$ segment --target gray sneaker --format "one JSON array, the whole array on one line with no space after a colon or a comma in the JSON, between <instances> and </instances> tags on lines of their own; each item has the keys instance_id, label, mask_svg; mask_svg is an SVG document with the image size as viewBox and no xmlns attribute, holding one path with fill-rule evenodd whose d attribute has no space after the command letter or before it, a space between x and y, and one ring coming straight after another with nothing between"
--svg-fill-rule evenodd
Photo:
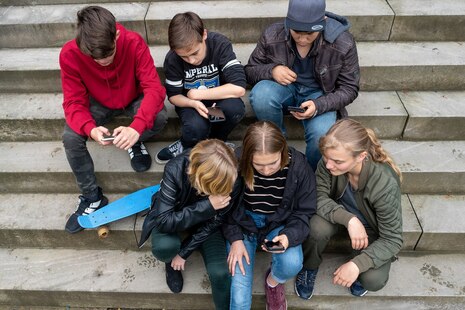
<instances>
[{"instance_id":1,"label":"gray sneaker","mask_svg":"<svg viewBox=\"0 0 465 310\"><path fill-rule=\"evenodd\" d=\"M170 160L174 158L183 152L184 149L180 140L175 141L175 142L164 148L157 153L155 157L155 161L159 164L164 164L168 162Z\"/></svg>"}]
</instances>

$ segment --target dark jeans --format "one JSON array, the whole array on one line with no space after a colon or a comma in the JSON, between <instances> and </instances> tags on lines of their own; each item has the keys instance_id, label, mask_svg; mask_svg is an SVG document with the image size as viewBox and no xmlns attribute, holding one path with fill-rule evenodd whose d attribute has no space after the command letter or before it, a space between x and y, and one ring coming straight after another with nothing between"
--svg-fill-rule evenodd
<instances>
[{"instance_id":1,"label":"dark jeans","mask_svg":"<svg viewBox=\"0 0 465 310\"><path fill-rule=\"evenodd\" d=\"M340 225L331 223L317 215L313 215L310 221L310 232L309 236L303 244L304 262L304 267L307 269L317 269L322 261L322 254L332 236L338 232ZM383 288L386 284L389 278L389 274L391 263L390 261L375 269L370 269L360 274L358 279L364 288L370 291L377 291ZM378 237L374 231L367 230L370 245ZM354 257L361 252L353 249L351 257Z\"/></svg>"},{"instance_id":2,"label":"dark jeans","mask_svg":"<svg viewBox=\"0 0 465 310\"><path fill-rule=\"evenodd\" d=\"M78 187L83 195L89 197L95 197L98 187L94 169L94 164L87 148L86 142L89 137L78 134L65 124L63 136L63 140L66 156L77 182ZM141 96L132 102L123 110L112 110L100 104L92 98L90 98L90 111L92 116L96 122L97 126L101 126L107 123L113 118L118 115L125 114L133 118L140 106L143 96ZM140 137L139 141L144 141L161 131L167 123L167 112L165 106L158 114L151 129L145 131Z\"/></svg>"},{"instance_id":3,"label":"dark jeans","mask_svg":"<svg viewBox=\"0 0 465 310\"><path fill-rule=\"evenodd\" d=\"M221 233L217 231L209 237L199 248L210 280L214 304L216 309L229 309L231 279L227 263L225 240ZM169 263L179 252L181 245L181 238L179 234L175 233L162 233L154 229L152 232L152 252L155 257L162 262Z\"/></svg>"},{"instance_id":4,"label":"dark jeans","mask_svg":"<svg viewBox=\"0 0 465 310\"><path fill-rule=\"evenodd\" d=\"M232 130L242 119L245 113L245 107L241 98L229 98L228 99L209 101L202 101L208 107L212 106L214 102L216 102L216 106L221 108L225 115L225 121L221 122L212 123L207 119L203 117L193 108L185 108L175 107L175 110L180 118L182 127L181 130L181 141L184 148L189 148L194 146L198 142L208 138L214 138L225 141Z\"/></svg>"}]
</instances>

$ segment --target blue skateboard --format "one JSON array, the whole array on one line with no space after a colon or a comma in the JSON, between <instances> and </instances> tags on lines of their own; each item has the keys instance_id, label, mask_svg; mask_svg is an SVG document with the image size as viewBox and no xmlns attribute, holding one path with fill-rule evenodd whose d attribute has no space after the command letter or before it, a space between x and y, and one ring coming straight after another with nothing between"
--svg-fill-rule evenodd
<instances>
[{"instance_id":1,"label":"blue skateboard","mask_svg":"<svg viewBox=\"0 0 465 310\"><path fill-rule=\"evenodd\" d=\"M96 228L109 223L132 215L150 208L152 195L159 191L160 185L150 186L132 193L117 200L88 215L82 215L78 217L78 222L81 227L86 228ZM104 238L108 235L108 227L103 227L98 231L99 237Z\"/></svg>"}]
</instances>

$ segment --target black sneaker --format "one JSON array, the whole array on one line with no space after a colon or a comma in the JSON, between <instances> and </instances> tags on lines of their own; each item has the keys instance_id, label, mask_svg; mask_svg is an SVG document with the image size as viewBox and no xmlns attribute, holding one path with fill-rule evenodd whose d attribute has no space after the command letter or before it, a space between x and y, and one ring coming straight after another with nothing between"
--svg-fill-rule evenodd
<instances>
[{"instance_id":1,"label":"black sneaker","mask_svg":"<svg viewBox=\"0 0 465 310\"><path fill-rule=\"evenodd\" d=\"M360 297L361 297L365 296L368 292L368 289L367 291L357 279L350 287L349 290L353 296Z\"/></svg>"},{"instance_id":2,"label":"black sneaker","mask_svg":"<svg viewBox=\"0 0 465 310\"><path fill-rule=\"evenodd\" d=\"M164 164L168 162L169 160L174 158L183 152L184 149L180 140L178 140L173 143L159 151L155 157L155 161L160 164Z\"/></svg>"},{"instance_id":3,"label":"black sneaker","mask_svg":"<svg viewBox=\"0 0 465 310\"><path fill-rule=\"evenodd\" d=\"M174 270L171 266L171 262L167 263L165 263L166 277L166 282L168 286L173 293L179 293L182 291L183 285L183 279L181 271Z\"/></svg>"},{"instance_id":4,"label":"black sneaker","mask_svg":"<svg viewBox=\"0 0 465 310\"><path fill-rule=\"evenodd\" d=\"M101 189L99 187L99 196L100 196L99 200L93 202L88 200L85 196L80 195L76 210L69 218L65 226L65 230L70 233L76 233L84 229L79 224L77 219L81 215L86 215L91 213L108 204L108 199L102 195Z\"/></svg>"},{"instance_id":5,"label":"black sneaker","mask_svg":"<svg viewBox=\"0 0 465 310\"><path fill-rule=\"evenodd\" d=\"M128 149L128 151L131 161L131 165L133 169L137 172L142 172L148 170L151 166L151 158L143 142L136 142L132 147Z\"/></svg>"},{"instance_id":6,"label":"black sneaker","mask_svg":"<svg viewBox=\"0 0 465 310\"><path fill-rule=\"evenodd\" d=\"M307 299L309 299L313 296L314 286L318 269L314 269L312 270L303 268L298 274L296 278L295 285L295 290L297 295L303 299L309 300Z\"/></svg>"}]
</instances>

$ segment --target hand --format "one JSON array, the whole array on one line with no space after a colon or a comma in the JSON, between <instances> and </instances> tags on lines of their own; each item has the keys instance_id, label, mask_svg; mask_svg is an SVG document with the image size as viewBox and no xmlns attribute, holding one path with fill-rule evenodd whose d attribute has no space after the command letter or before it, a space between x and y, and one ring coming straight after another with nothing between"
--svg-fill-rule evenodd
<instances>
[{"instance_id":1,"label":"hand","mask_svg":"<svg viewBox=\"0 0 465 310\"><path fill-rule=\"evenodd\" d=\"M171 267L175 270L184 270L185 266L185 262L187 261L178 255L177 255L172 259L171 263Z\"/></svg>"},{"instance_id":2,"label":"hand","mask_svg":"<svg viewBox=\"0 0 465 310\"><path fill-rule=\"evenodd\" d=\"M366 232L365 228L359 219L355 216L349 220L347 229L351 240L351 245L353 249L357 250L361 250L367 247L368 245L368 236Z\"/></svg>"},{"instance_id":3,"label":"hand","mask_svg":"<svg viewBox=\"0 0 465 310\"><path fill-rule=\"evenodd\" d=\"M112 144L112 141L102 141L102 139L104 136L108 136L110 135L110 131L106 128L102 126L100 126L92 129L90 133L90 137L101 145L107 145Z\"/></svg>"},{"instance_id":4,"label":"hand","mask_svg":"<svg viewBox=\"0 0 465 310\"><path fill-rule=\"evenodd\" d=\"M224 208L228 206L231 199L231 197L229 196L214 195L210 195L209 198L210 202L215 210L223 209Z\"/></svg>"},{"instance_id":5,"label":"hand","mask_svg":"<svg viewBox=\"0 0 465 310\"><path fill-rule=\"evenodd\" d=\"M196 109L197 112L203 117L208 119L208 110L204 104L200 101L196 100L192 100L191 102L191 106Z\"/></svg>"},{"instance_id":6,"label":"hand","mask_svg":"<svg viewBox=\"0 0 465 310\"><path fill-rule=\"evenodd\" d=\"M287 85L292 83L296 81L297 75L296 73L286 66L282 65L278 65L272 69L272 76L274 80L278 83L282 85Z\"/></svg>"},{"instance_id":7,"label":"hand","mask_svg":"<svg viewBox=\"0 0 465 310\"><path fill-rule=\"evenodd\" d=\"M245 258L247 264L250 265L250 261L247 250L246 249L243 241L241 240L237 240L232 243L230 249L227 260L229 266L229 270L232 276L236 275L235 274L235 267L237 262L239 264L239 268L243 276L244 274L245 277L245 270L243 264L243 258Z\"/></svg>"},{"instance_id":8,"label":"hand","mask_svg":"<svg viewBox=\"0 0 465 310\"><path fill-rule=\"evenodd\" d=\"M334 277L333 279L333 283L339 285L346 287L350 287L357 279L359 275L359 269L357 265L351 261L348 262L342 265L333 273Z\"/></svg>"},{"instance_id":9,"label":"hand","mask_svg":"<svg viewBox=\"0 0 465 310\"><path fill-rule=\"evenodd\" d=\"M301 105L301 107L306 109L305 112L302 113L298 112L289 112L297 119L302 120L311 118L315 114L316 108L315 103L311 100L310 100L303 102Z\"/></svg>"},{"instance_id":10,"label":"hand","mask_svg":"<svg viewBox=\"0 0 465 310\"><path fill-rule=\"evenodd\" d=\"M113 142L118 148L122 149L127 150L135 144L138 140L140 136L138 132L134 129L130 127L120 126L114 130L113 135L115 136L115 140Z\"/></svg>"},{"instance_id":11,"label":"hand","mask_svg":"<svg viewBox=\"0 0 465 310\"><path fill-rule=\"evenodd\" d=\"M289 246L289 242L287 236L284 234L274 237L271 241L272 241L276 243L277 242L281 243L282 246L283 244L284 250L277 252L279 251L275 251L271 252L266 249L264 245L261 245L262 250L272 253L284 253ZM266 238L265 241L268 241Z\"/></svg>"}]
</instances>

